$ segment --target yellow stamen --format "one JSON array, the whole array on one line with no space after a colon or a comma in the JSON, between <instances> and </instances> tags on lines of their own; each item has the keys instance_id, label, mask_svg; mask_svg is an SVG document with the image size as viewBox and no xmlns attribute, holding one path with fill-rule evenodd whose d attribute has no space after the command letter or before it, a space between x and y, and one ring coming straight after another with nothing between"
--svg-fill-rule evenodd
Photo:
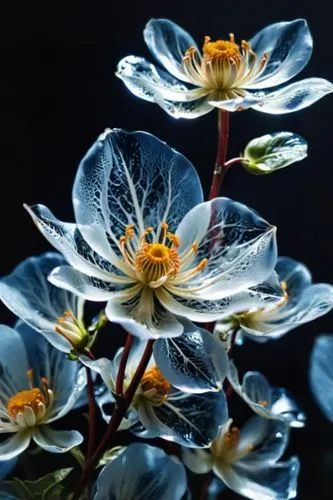
<instances>
[{"instance_id":1,"label":"yellow stamen","mask_svg":"<svg viewBox=\"0 0 333 500\"><path fill-rule=\"evenodd\" d=\"M25 407L33 408L31 409L37 414L39 404L45 402L45 398L40 389L36 388L32 388L32 389L19 392L12 397L8 402L7 406L8 412L11 417L15 419L18 413L23 412Z\"/></svg>"},{"instance_id":2,"label":"yellow stamen","mask_svg":"<svg viewBox=\"0 0 333 500\"><path fill-rule=\"evenodd\" d=\"M257 403L260 405L264 407L268 407L268 401L266 400L261 400Z\"/></svg>"},{"instance_id":3,"label":"yellow stamen","mask_svg":"<svg viewBox=\"0 0 333 500\"><path fill-rule=\"evenodd\" d=\"M224 444L228 449L234 448L238 445L240 434L240 429L237 427L233 427L223 436Z\"/></svg>"},{"instance_id":4,"label":"yellow stamen","mask_svg":"<svg viewBox=\"0 0 333 500\"><path fill-rule=\"evenodd\" d=\"M144 375L141 382L141 388L145 394L145 396L152 400L153 404L161 404L166 398L171 389L171 385L165 378L160 371L157 366L153 366L153 367L147 370Z\"/></svg>"},{"instance_id":5,"label":"yellow stamen","mask_svg":"<svg viewBox=\"0 0 333 500\"><path fill-rule=\"evenodd\" d=\"M204 42L203 49L204 59L207 61L228 61L232 63L239 64L241 60L241 56L240 49L239 45L234 42L234 35L231 33L229 36L231 40L218 40L214 42L210 41L210 37L206 36Z\"/></svg>"}]
</instances>

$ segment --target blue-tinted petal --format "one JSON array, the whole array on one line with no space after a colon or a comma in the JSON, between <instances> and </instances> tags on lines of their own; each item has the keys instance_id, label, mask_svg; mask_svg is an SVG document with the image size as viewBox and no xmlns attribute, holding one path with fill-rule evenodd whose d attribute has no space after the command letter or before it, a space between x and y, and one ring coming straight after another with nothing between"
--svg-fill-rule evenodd
<instances>
[{"instance_id":1,"label":"blue-tinted petal","mask_svg":"<svg viewBox=\"0 0 333 500\"><path fill-rule=\"evenodd\" d=\"M47 425L41 425L35 427L33 433L33 438L37 445L43 449L49 452L54 453L65 453L74 447L80 445L83 441L83 437L78 431L72 430L74 431L55 430Z\"/></svg>"},{"instance_id":2,"label":"blue-tinted petal","mask_svg":"<svg viewBox=\"0 0 333 500\"><path fill-rule=\"evenodd\" d=\"M264 71L253 81L245 88L260 89L275 86L286 82L301 71L307 64L312 52L312 39L307 22L303 19L298 19L288 22L281 22L270 25L266 27L255 35L249 42L253 51L256 53L257 60L261 60L265 56L267 56L267 62Z\"/></svg>"},{"instance_id":3,"label":"blue-tinted petal","mask_svg":"<svg viewBox=\"0 0 333 500\"><path fill-rule=\"evenodd\" d=\"M27 370L30 368L25 347L21 337L17 331L4 325L0 325L0 340L1 344L0 353L0 397L7 400L16 393L29 388L28 383Z\"/></svg>"},{"instance_id":4,"label":"blue-tinted petal","mask_svg":"<svg viewBox=\"0 0 333 500\"><path fill-rule=\"evenodd\" d=\"M312 352L310 364L310 383L313 394L322 411L329 420L333 423L333 393L332 389L333 385L333 335L322 335L316 339L314 347Z\"/></svg>"},{"instance_id":5,"label":"blue-tinted petal","mask_svg":"<svg viewBox=\"0 0 333 500\"><path fill-rule=\"evenodd\" d=\"M135 443L130 445L123 453L105 467L100 474L97 480L97 490L93 500L137 500L141 499L158 500L180 500L183 496L187 487L186 474L183 465L175 458L169 456L161 449L140 443Z\"/></svg>"},{"instance_id":6,"label":"blue-tinted petal","mask_svg":"<svg viewBox=\"0 0 333 500\"><path fill-rule=\"evenodd\" d=\"M5 461L0 461L0 480L4 479L5 478L13 471L17 464L17 458L15 458ZM1 491L0 493L0 499L1 497Z\"/></svg>"},{"instance_id":7,"label":"blue-tinted petal","mask_svg":"<svg viewBox=\"0 0 333 500\"><path fill-rule=\"evenodd\" d=\"M231 112L242 111L257 105L262 102L265 98L265 94L262 92L258 92L254 94L246 94L245 96L241 96L233 98L229 98L220 100L208 97L207 98L208 103L212 106L227 111Z\"/></svg>"},{"instance_id":8,"label":"blue-tinted petal","mask_svg":"<svg viewBox=\"0 0 333 500\"><path fill-rule=\"evenodd\" d=\"M31 436L31 430L27 429L20 432L16 432L15 434L11 434L8 438L0 442L0 462L10 460L16 457L26 450L30 444Z\"/></svg>"},{"instance_id":9,"label":"blue-tinted petal","mask_svg":"<svg viewBox=\"0 0 333 500\"><path fill-rule=\"evenodd\" d=\"M217 340L207 331L201 328L196 327L188 321L183 321L185 329L181 336L174 338L157 340L154 345L154 358L159 368L167 380L175 387L185 392L198 393L209 391L215 391L221 389L225 377L228 369L228 357L221 343Z\"/></svg>"},{"instance_id":10,"label":"blue-tinted petal","mask_svg":"<svg viewBox=\"0 0 333 500\"><path fill-rule=\"evenodd\" d=\"M275 269L281 281L285 282L288 293L288 295L293 297L300 294L304 288L312 283L312 279L311 274L308 268L303 264L289 257L278 257L277 262Z\"/></svg>"},{"instance_id":11,"label":"blue-tinted petal","mask_svg":"<svg viewBox=\"0 0 333 500\"><path fill-rule=\"evenodd\" d=\"M184 71L182 62L187 49L194 47L198 51L196 44L192 37L182 28L175 23L167 19L151 19L147 24L144 30L144 39L150 50L159 62L173 75L183 81L189 81Z\"/></svg>"},{"instance_id":12,"label":"blue-tinted petal","mask_svg":"<svg viewBox=\"0 0 333 500\"><path fill-rule=\"evenodd\" d=\"M286 389L274 388L272 395L272 405L271 409L272 413L280 418L282 418L289 423L290 427L296 428L300 428L304 427L307 418L296 402L292 394L289 393Z\"/></svg>"},{"instance_id":13,"label":"blue-tinted petal","mask_svg":"<svg viewBox=\"0 0 333 500\"><path fill-rule=\"evenodd\" d=\"M207 96L200 97L196 100L186 101L183 102L166 100L160 94L156 94L154 98L154 102L160 106L164 111L174 118L194 119L204 115L208 113L215 108L207 101Z\"/></svg>"},{"instance_id":14,"label":"blue-tinted petal","mask_svg":"<svg viewBox=\"0 0 333 500\"><path fill-rule=\"evenodd\" d=\"M331 92L333 92L333 84L326 80L321 78L308 78L285 86L278 90L267 93L264 100L259 104L253 106L253 109L262 112L272 114L284 114L298 111L309 106Z\"/></svg>"},{"instance_id":15,"label":"blue-tinted petal","mask_svg":"<svg viewBox=\"0 0 333 500\"><path fill-rule=\"evenodd\" d=\"M183 447L181 450L181 457L183 462L190 470L196 474L205 474L209 472L212 468L213 464L212 456L209 449L187 448Z\"/></svg>"}]
</instances>

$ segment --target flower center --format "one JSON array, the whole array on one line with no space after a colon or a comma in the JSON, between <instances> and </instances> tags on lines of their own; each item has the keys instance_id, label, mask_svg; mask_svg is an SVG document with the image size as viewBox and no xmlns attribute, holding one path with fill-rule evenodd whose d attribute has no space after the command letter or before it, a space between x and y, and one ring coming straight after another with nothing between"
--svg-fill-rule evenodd
<instances>
[{"instance_id":1,"label":"flower center","mask_svg":"<svg viewBox=\"0 0 333 500\"><path fill-rule=\"evenodd\" d=\"M203 48L204 60L207 61L228 61L232 63L239 64L241 60L241 54L239 45L234 42L234 35L230 33L230 40L218 40L214 42L210 41L210 37L206 36L204 42Z\"/></svg>"},{"instance_id":2,"label":"flower center","mask_svg":"<svg viewBox=\"0 0 333 500\"><path fill-rule=\"evenodd\" d=\"M166 398L171 389L171 385L165 378L160 371L157 366L154 366L145 372L141 382L141 388L144 393L144 396L150 399L153 404L158 405L162 404Z\"/></svg>"},{"instance_id":3,"label":"flower center","mask_svg":"<svg viewBox=\"0 0 333 500\"><path fill-rule=\"evenodd\" d=\"M45 377L41 379L42 389L32 386L33 374L31 369L27 371L27 375L30 387L28 390L20 391L10 398L7 404L8 415L21 427L30 427L41 421L45 415L47 408L52 405L54 398L53 393L49 388L48 381Z\"/></svg>"},{"instance_id":4,"label":"flower center","mask_svg":"<svg viewBox=\"0 0 333 500\"><path fill-rule=\"evenodd\" d=\"M54 327L55 331L67 339L72 345L74 349L80 350L86 346L89 338L89 336L82 321L78 320L71 311L65 311L63 316L58 318L57 323Z\"/></svg>"}]
</instances>

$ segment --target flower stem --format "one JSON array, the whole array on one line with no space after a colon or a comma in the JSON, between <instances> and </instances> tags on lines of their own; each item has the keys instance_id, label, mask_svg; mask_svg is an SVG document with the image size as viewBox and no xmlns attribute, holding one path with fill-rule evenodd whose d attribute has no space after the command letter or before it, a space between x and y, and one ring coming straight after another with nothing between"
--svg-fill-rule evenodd
<instances>
[{"instance_id":1,"label":"flower stem","mask_svg":"<svg viewBox=\"0 0 333 500\"><path fill-rule=\"evenodd\" d=\"M88 461L92 455L94 450L95 444L96 419L96 404L94 396L94 385L90 368L86 366L87 382L88 408L89 406L89 432L88 445L86 457L86 461Z\"/></svg>"},{"instance_id":2,"label":"flower stem","mask_svg":"<svg viewBox=\"0 0 333 500\"><path fill-rule=\"evenodd\" d=\"M123 398L119 399L112 416L105 434L92 457L88 460L77 485L73 494L72 500L77 500L82 492L89 479L90 474L93 472L104 452L111 443L121 422L127 411L132 401L136 391L149 363L152 354L154 339L150 339L147 343L145 350L131 382L128 388L125 392Z\"/></svg>"},{"instance_id":3,"label":"flower stem","mask_svg":"<svg viewBox=\"0 0 333 500\"><path fill-rule=\"evenodd\" d=\"M232 166L239 163L246 162L248 161L243 158L245 157L235 157L225 162L224 166L225 170L227 170Z\"/></svg>"},{"instance_id":4,"label":"flower stem","mask_svg":"<svg viewBox=\"0 0 333 500\"><path fill-rule=\"evenodd\" d=\"M130 334L128 334L127 337L123 352L122 353L121 359L120 361L119 368L116 381L116 391L117 395L122 396L123 396L123 386L125 374L126 366L130 351L133 341L133 336Z\"/></svg>"},{"instance_id":5,"label":"flower stem","mask_svg":"<svg viewBox=\"0 0 333 500\"><path fill-rule=\"evenodd\" d=\"M226 160L227 151L229 135L229 112L221 109L218 109L218 143L217 154L210 192L208 200L211 200L219 196L220 190L224 176L226 172L225 164Z\"/></svg>"}]
</instances>

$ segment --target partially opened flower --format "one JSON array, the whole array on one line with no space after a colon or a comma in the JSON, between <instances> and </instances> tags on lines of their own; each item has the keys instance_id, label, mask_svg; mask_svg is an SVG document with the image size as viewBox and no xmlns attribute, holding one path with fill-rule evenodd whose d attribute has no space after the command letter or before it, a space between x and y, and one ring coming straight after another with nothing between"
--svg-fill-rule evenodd
<instances>
[{"instance_id":1,"label":"partially opened flower","mask_svg":"<svg viewBox=\"0 0 333 500\"><path fill-rule=\"evenodd\" d=\"M233 322L241 328L241 334L248 336L253 340L263 341L280 337L289 331L305 323L313 320L325 314L331 310L333 306L333 286L328 284L313 284L310 272L303 264L288 257L279 257L275 269L281 282L281 286L285 293L279 303L274 304L270 304L262 308L255 308L234 317Z\"/></svg>"},{"instance_id":2,"label":"partially opened flower","mask_svg":"<svg viewBox=\"0 0 333 500\"><path fill-rule=\"evenodd\" d=\"M45 206L37 205L28 209L37 226L53 245L62 253L70 265L62 265L54 270L49 278L52 283L89 300L108 301L105 312L110 320L121 324L131 333L144 339L163 335L168 337L179 336L184 330L176 316L183 316L193 321L206 322L259 306L268 299L256 290L246 290L265 280L274 267L276 260L275 229L246 206L225 198L217 198L209 202L202 203L202 191L196 171L187 159L151 135L141 132L128 133L117 129L112 131L108 130L95 142L80 164L73 188L73 200L76 224L59 222ZM276 302L275 289L272 300Z\"/></svg>"},{"instance_id":3,"label":"partially opened flower","mask_svg":"<svg viewBox=\"0 0 333 500\"><path fill-rule=\"evenodd\" d=\"M278 462L287 447L289 435L288 425L282 422L254 417L246 423L242 429L232 426L232 419L227 422L213 442L209 450L197 450L183 449L182 459L189 469L198 474L206 473L212 470L229 488L246 497L255 500L287 500L296 496L297 480L299 469L299 461L295 456L284 462Z\"/></svg>"},{"instance_id":4,"label":"partially opened flower","mask_svg":"<svg viewBox=\"0 0 333 500\"><path fill-rule=\"evenodd\" d=\"M108 499L119 500L137 500L143 498L151 500L181 500L186 491L187 487L186 472L180 461L175 457L168 456L164 451L156 447L141 443L133 443L127 447L125 451L115 459L105 466L98 477L96 486L97 490L93 500L104 500Z\"/></svg>"},{"instance_id":5,"label":"partially opened flower","mask_svg":"<svg viewBox=\"0 0 333 500\"><path fill-rule=\"evenodd\" d=\"M333 424L333 341L333 335L322 335L317 338L312 352L310 364L310 369L309 373L312 392L316 400L328 420L329 419Z\"/></svg>"},{"instance_id":6,"label":"partially opened flower","mask_svg":"<svg viewBox=\"0 0 333 500\"><path fill-rule=\"evenodd\" d=\"M70 431L56 430L52 429L49 424L65 416L76 404L86 383L84 373L78 371L78 365L66 359L61 352L54 348L34 330L22 322L18 322L15 330L4 325L0 325L0 340L1 344L0 355L0 433L10 435L0 442L0 461L9 460L18 455L28 448L31 440L46 451L57 453L63 453L80 444L83 440L82 434L74 430Z\"/></svg>"},{"instance_id":7,"label":"partially opened flower","mask_svg":"<svg viewBox=\"0 0 333 500\"><path fill-rule=\"evenodd\" d=\"M173 387L163 375L156 364L154 357L152 357L135 394L126 418L121 425L121 429L129 428L138 435L147 438L160 437L164 439L176 442L184 446L197 447L203 447L208 446L216 434L220 425L226 422L228 417L227 404L223 390L218 390L196 394L183 392ZM123 349L120 349L112 362L105 358L94 361L88 359L83 360L85 364L100 374L112 394L116 394L116 380ZM142 357L146 342L137 340L131 350L126 366L124 381L124 391L128 387ZM104 418L109 419L102 410Z\"/></svg>"},{"instance_id":8,"label":"partially opened flower","mask_svg":"<svg viewBox=\"0 0 333 500\"><path fill-rule=\"evenodd\" d=\"M301 19L273 24L263 29L248 41L242 40L238 41L232 32L227 40L221 39L213 41L209 36L205 36L201 52L193 39L184 29L167 19L151 19L144 29L144 38L151 52L167 71L151 64L142 57L130 56L126 57L119 62L116 74L136 96L158 104L168 113L177 118L194 118L203 115L216 108L232 111L244 110L251 107L259 111L274 114L289 113L308 106L333 90L333 84L321 78L310 78L282 86L301 71L306 65L312 53L312 38L306 21Z\"/></svg>"},{"instance_id":9,"label":"partially opened flower","mask_svg":"<svg viewBox=\"0 0 333 500\"><path fill-rule=\"evenodd\" d=\"M302 428L305 423L305 415L299 408L289 393L284 389L271 386L266 378L261 373L252 371L246 372L241 383L239 379L238 371L233 361L230 361L229 367L228 380L234 389L238 394L250 407L258 415L263 418L274 419L283 421L287 423L292 427Z\"/></svg>"}]
</instances>

